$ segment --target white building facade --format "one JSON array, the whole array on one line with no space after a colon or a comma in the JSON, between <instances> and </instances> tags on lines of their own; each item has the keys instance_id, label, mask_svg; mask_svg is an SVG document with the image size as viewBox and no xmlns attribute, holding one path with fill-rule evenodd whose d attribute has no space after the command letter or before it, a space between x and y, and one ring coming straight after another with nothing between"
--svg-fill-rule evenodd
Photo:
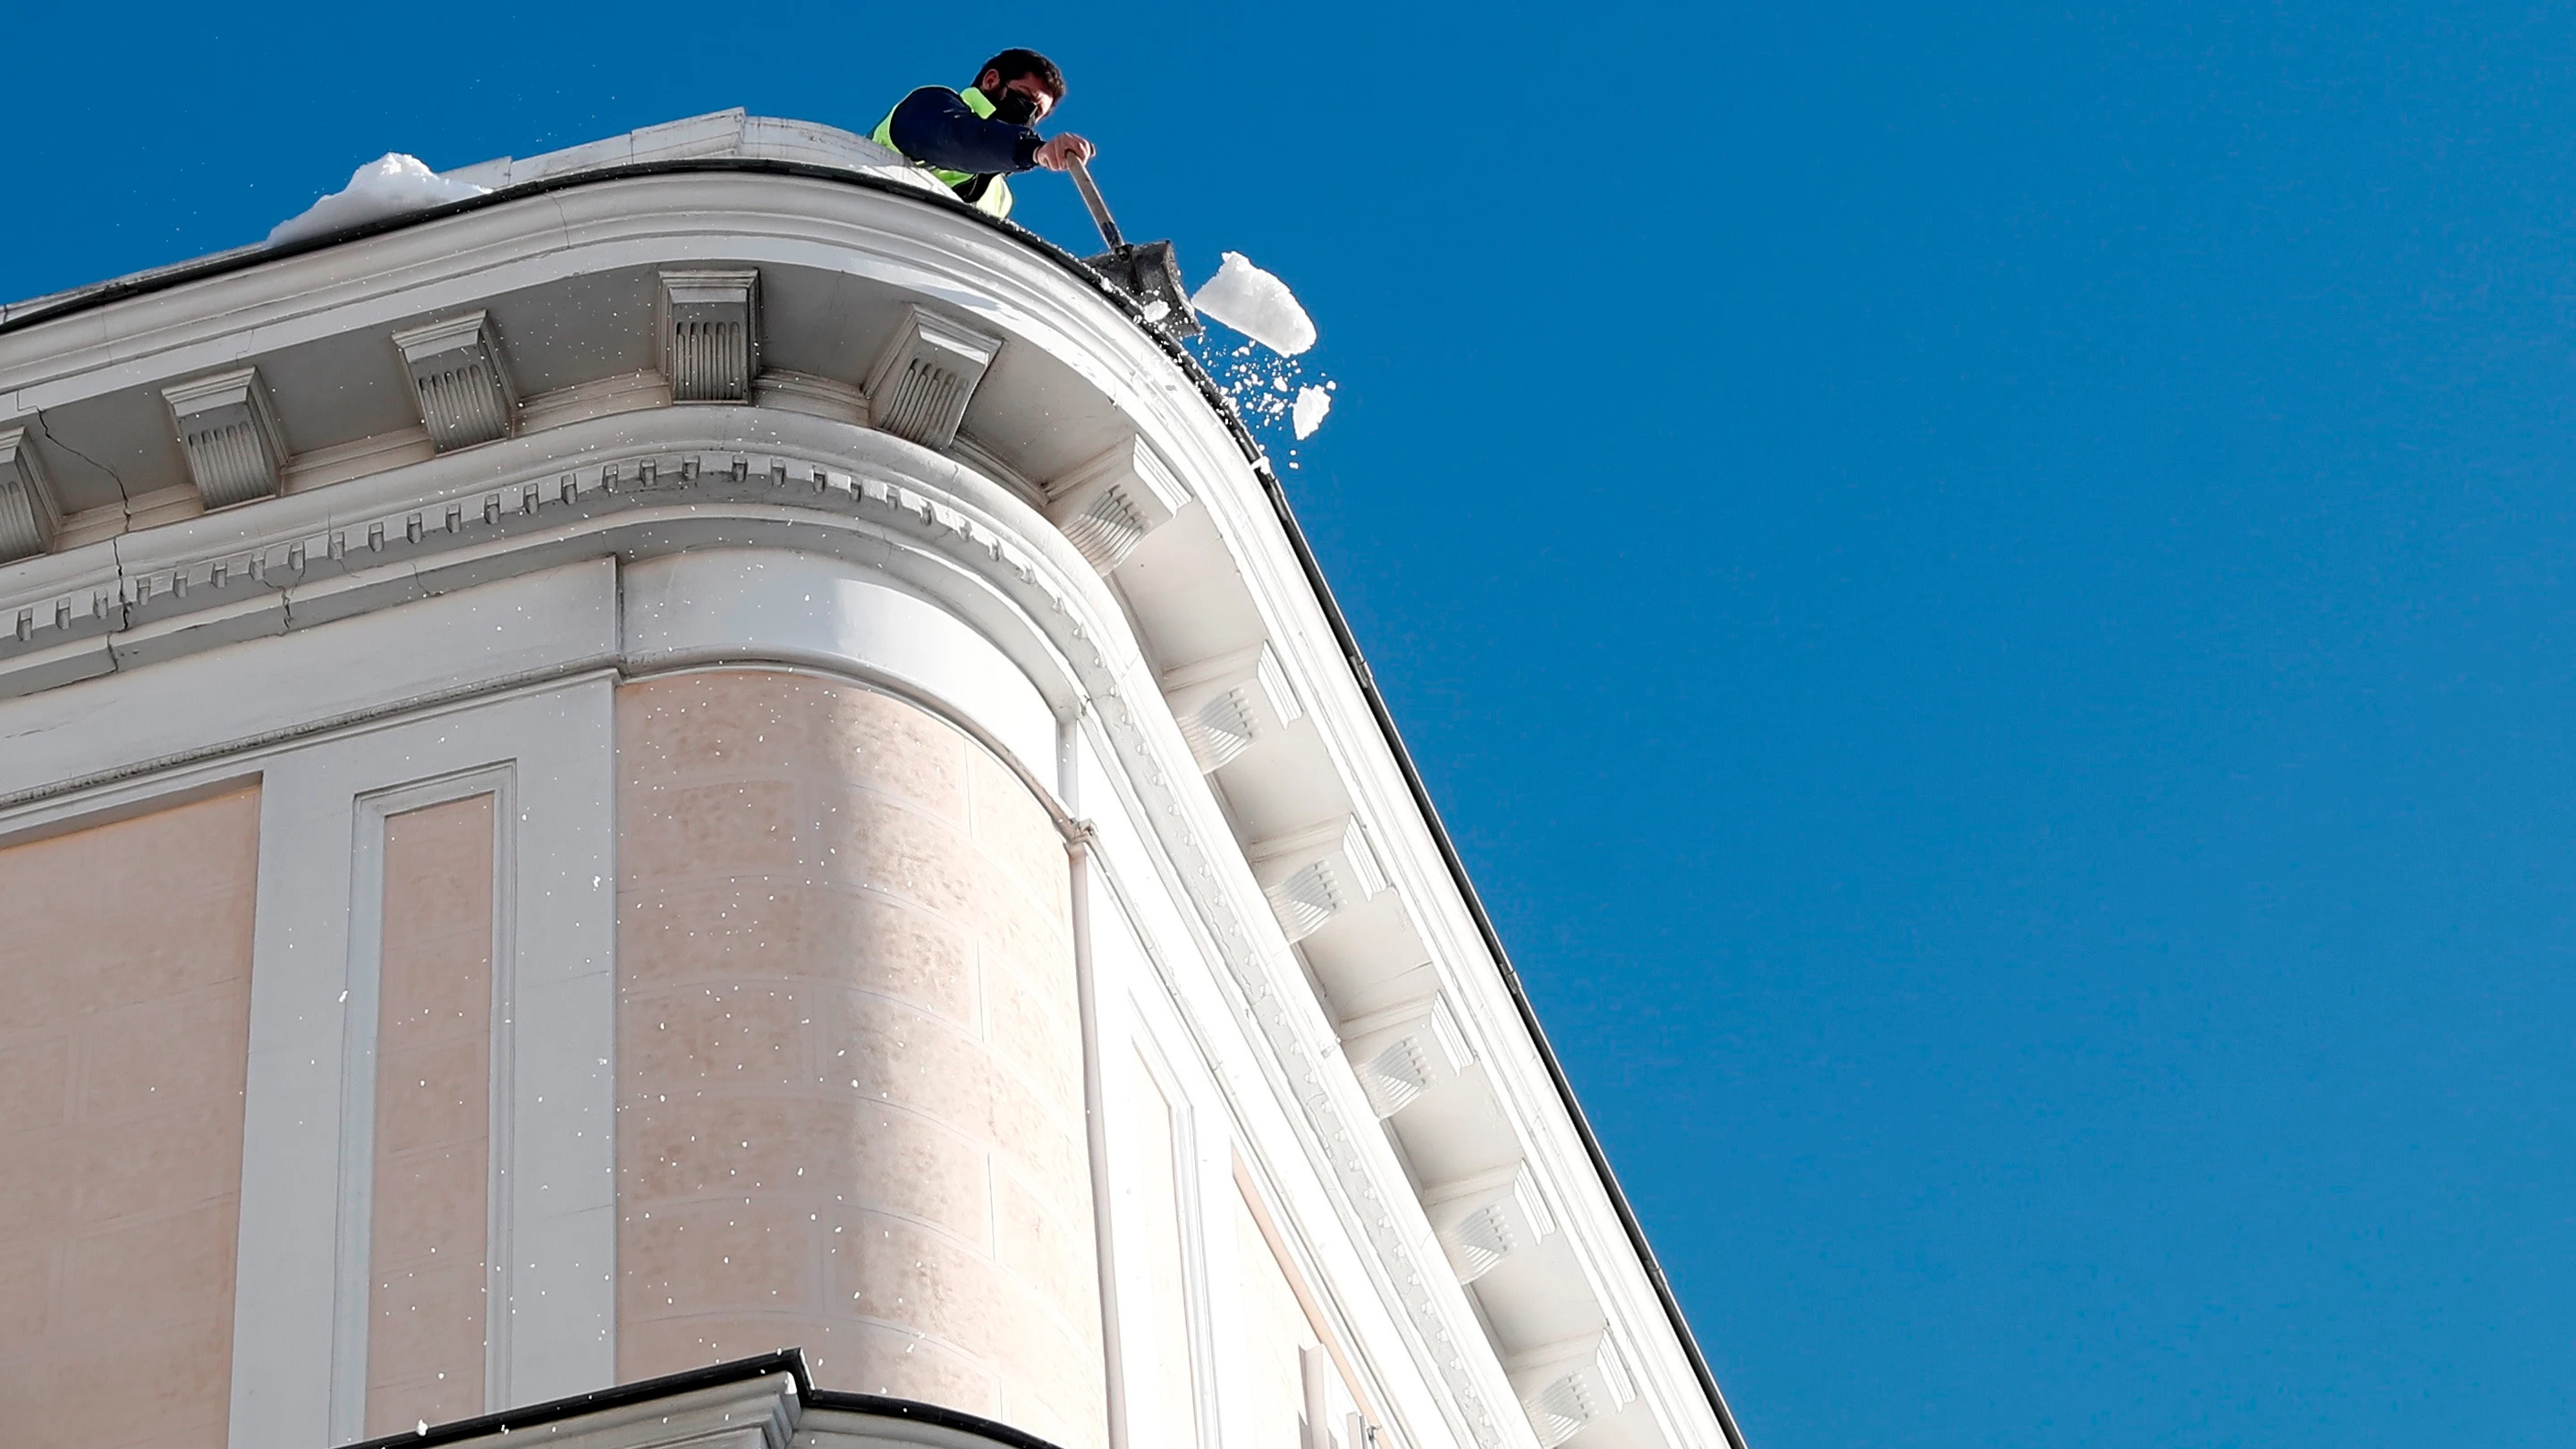
<instances>
[{"instance_id":1,"label":"white building facade","mask_svg":"<svg viewBox=\"0 0 2576 1449\"><path fill-rule=\"evenodd\" d=\"M1264 461L1187 355L1070 257L962 205L855 136L730 112L456 174L490 195L278 250L251 249L0 310L0 1415L11 1443L314 1449L366 1440L741 1445L998 1442L1096 1449L1714 1449L1742 1443L1529 1014Z\"/></svg>"}]
</instances>

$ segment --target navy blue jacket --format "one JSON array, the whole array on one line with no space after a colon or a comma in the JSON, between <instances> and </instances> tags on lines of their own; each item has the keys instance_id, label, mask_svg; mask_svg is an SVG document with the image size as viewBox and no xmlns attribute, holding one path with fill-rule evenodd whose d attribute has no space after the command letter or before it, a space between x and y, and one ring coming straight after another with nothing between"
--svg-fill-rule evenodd
<instances>
[{"instance_id":1,"label":"navy blue jacket","mask_svg":"<svg viewBox=\"0 0 2576 1449\"><path fill-rule=\"evenodd\" d=\"M1042 138L1031 128L975 115L956 91L927 85L910 93L891 114L890 135L897 149L906 156L937 169L981 175L1022 172L1032 169Z\"/></svg>"}]
</instances>

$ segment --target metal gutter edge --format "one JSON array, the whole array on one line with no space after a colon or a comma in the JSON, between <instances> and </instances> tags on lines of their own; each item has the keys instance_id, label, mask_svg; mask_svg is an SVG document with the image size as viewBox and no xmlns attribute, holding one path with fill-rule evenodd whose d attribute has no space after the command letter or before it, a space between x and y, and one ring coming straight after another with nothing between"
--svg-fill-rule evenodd
<instances>
[{"instance_id":1,"label":"metal gutter edge","mask_svg":"<svg viewBox=\"0 0 2576 1449\"><path fill-rule=\"evenodd\" d=\"M1224 422L1259 479L1370 709L1616 1212L1732 1449L1749 1449L1664 1273L1596 1136L1402 737L1275 472L1228 397L1191 353L1146 320L1141 308L1065 249L1014 224L937 193L858 172L806 163L742 157L707 157L634 163L573 172L350 228L284 247L232 251L68 294L55 306L12 316L0 310L0 334L138 295L463 212L600 181L686 172L725 171L788 175L855 185L952 212L1016 238L1099 292L1162 348ZM382 1442L429 1443L416 1435ZM1030 1439L1030 1449L1054 1449Z\"/></svg>"},{"instance_id":2,"label":"metal gutter edge","mask_svg":"<svg viewBox=\"0 0 2576 1449\"><path fill-rule=\"evenodd\" d=\"M1011 1449L1059 1449L1054 1444L1020 1429L967 1412L918 1401L870 1394L815 1389L801 1348L790 1348L542 1403L362 1441L346 1449L426 1449L491 1436L519 1433L583 1414L605 1411L717 1386L754 1381L783 1373L790 1376L801 1408L849 1412L929 1424L971 1434Z\"/></svg>"}]
</instances>

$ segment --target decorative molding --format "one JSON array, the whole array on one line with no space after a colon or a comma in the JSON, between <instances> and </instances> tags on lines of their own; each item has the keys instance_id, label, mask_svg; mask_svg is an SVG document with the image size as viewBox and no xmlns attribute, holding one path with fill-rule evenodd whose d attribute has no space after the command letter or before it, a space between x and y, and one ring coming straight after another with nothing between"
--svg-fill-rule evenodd
<instances>
[{"instance_id":1,"label":"decorative molding","mask_svg":"<svg viewBox=\"0 0 2576 1449\"><path fill-rule=\"evenodd\" d=\"M1166 672L1162 681L1166 700L1202 772L1211 773L1238 758L1249 747L1302 717L1302 710L1275 654L1266 642Z\"/></svg>"},{"instance_id":2,"label":"decorative molding","mask_svg":"<svg viewBox=\"0 0 2576 1449\"><path fill-rule=\"evenodd\" d=\"M1410 1353L1450 1394L1462 1433L1481 1449L1509 1449L1526 1432L1500 1410L1512 1389L1447 1269L1426 1262L1427 1230L1377 1134L1336 1104L1351 1084L1299 1012L1291 1012L1271 974L1284 959L1268 926L1242 913L1223 868L1243 850L1205 811L1195 769L1175 771L1103 644L1121 629L1063 570L1077 561L1069 546L995 529L989 501L926 482L910 457L819 420L781 417L765 425L781 436L749 450L684 410L592 419L490 482L487 465L442 456L346 486L355 492L293 496L272 506L273 524L252 539L182 525L155 559L120 559L101 582L64 580L10 599L10 608L37 621L32 642L0 635L0 697L104 671L77 658L92 635L121 627L127 593L210 609L245 582L284 591L289 631L511 571L502 561L522 549L526 564L679 547L664 506L685 499L687 516L738 545L743 518L721 504L785 507L783 544L832 552L857 547L873 560L884 536L966 567L998 587L1097 705L1093 712L1184 895L1205 920L1228 986L1229 1016L1267 1046L1265 1071L1299 1108L1291 1127L1335 1191L1339 1218L1370 1246L1362 1262L1377 1290L1399 1309ZM44 784L0 797L0 805L54 797L104 778L51 769ZM630 532L617 515L631 509L645 533Z\"/></svg>"},{"instance_id":3,"label":"decorative molding","mask_svg":"<svg viewBox=\"0 0 2576 1449\"><path fill-rule=\"evenodd\" d=\"M554 429L598 417L664 408L673 401L669 382L658 369L646 369L562 387L522 399L519 412L519 429L522 435Z\"/></svg>"},{"instance_id":4,"label":"decorative molding","mask_svg":"<svg viewBox=\"0 0 2576 1449\"><path fill-rule=\"evenodd\" d=\"M1458 1434L1490 1449L1529 1443L1516 1416L1501 1411L1511 1390L1445 1268L1428 1264L1428 1232L1376 1134L1365 1132L1353 1081L1325 1062L1331 1043L1283 991L1304 989L1277 974L1288 957L1230 878L1243 858L1188 768L1171 770L1182 741L1161 732L1162 700L1140 701L1124 622L1099 589L1063 572L1080 565L1064 540L1018 527L1013 503L972 476L926 471L917 453L781 410L762 418L668 410L588 423L584 432L546 441L551 458L430 459L321 497L287 499L254 516L271 522L253 537L192 523L154 540L149 552L26 563L9 611L37 614L38 649L64 640L52 602L81 600L62 623L97 619L126 577L194 610L223 598L170 587L182 573L196 583L269 574L267 587L288 590L289 628L510 570L533 558L684 547L683 536L742 544L755 535L793 547L874 559L888 536L984 577L1050 646L1087 698L1177 886L1205 917L1234 1018L1268 1045L1262 1073L1297 1106L1291 1127L1332 1186L1335 1216L1369 1246L1362 1267L1398 1315L1409 1353L1448 1390ZM1569 1275L1561 1292L1601 1299L1613 1320L1652 1333L1662 1321L1650 1311L1622 1318L1628 1300ZM1673 1356L1660 1338L1648 1342L1654 1402L1697 1397L1691 1382L1667 1383ZM74 580L73 565L110 567L94 602ZM1586 1200L1578 1247L1599 1238ZM1496 1077L1521 1086L1515 1057ZM649 389L661 379L648 373L627 382ZM633 529L613 515L634 510Z\"/></svg>"},{"instance_id":5,"label":"decorative molding","mask_svg":"<svg viewBox=\"0 0 2576 1449\"><path fill-rule=\"evenodd\" d=\"M1191 499L1187 487L1140 436L1131 436L1046 486L1047 516L1103 576L1115 571L1146 535L1166 522Z\"/></svg>"},{"instance_id":6,"label":"decorative molding","mask_svg":"<svg viewBox=\"0 0 2576 1449\"><path fill-rule=\"evenodd\" d=\"M671 384L672 401L749 403L758 366L759 274L756 269L665 270L660 273L661 321L659 332L662 371Z\"/></svg>"},{"instance_id":7,"label":"decorative molding","mask_svg":"<svg viewBox=\"0 0 2576 1449\"><path fill-rule=\"evenodd\" d=\"M1391 1117L1464 1070L1475 1060L1444 994L1435 994L1375 1013L1345 1027L1345 1053L1373 1109L1381 1120Z\"/></svg>"},{"instance_id":8,"label":"decorative molding","mask_svg":"<svg viewBox=\"0 0 2576 1449\"><path fill-rule=\"evenodd\" d=\"M487 314L478 310L391 334L411 376L421 422L439 452L494 441L512 433L518 401Z\"/></svg>"},{"instance_id":9,"label":"decorative molding","mask_svg":"<svg viewBox=\"0 0 2576 1449\"><path fill-rule=\"evenodd\" d=\"M1003 339L912 304L893 338L871 372L865 388L873 427L937 451L950 447L978 385L1003 346Z\"/></svg>"},{"instance_id":10,"label":"decorative molding","mask_svg":"<svg viewBox=\"0 0 2576 1449\"><path fill-rule=\"evenodd\" d=\"M282 426L256 367L246 367L197 378L162 389L198 495L209 510L277 494L287 453Z\"/></svg>"},{"instance_id":11,"label":"decorative molding","mask_svg":"<svg viewBox=\"0 0 2576 1449\"><path fill-rule=\"evenodd\" d=\"M0 564L48 551L61 528L62 518L51 486L25 426L0 428Z\"/></svg>"},{"instance_id":12,"label":"decorative molding","mask_svg":"<svg viewBox=\"0 0 2576 1449\"><path fill-rule=\"evenodd\" d=\"M1348 907L1364 902L1388 887L1388 879L1356 817L1344 816L1312 828L1249 844L1245 852L1287 938L1292 944L1311 935Z\"/></svg>"},{"instance_id":13,"label":"decorative molding","mask_svg":"<svg viewBox=\"0 0 2576 1449\"><path fill-rule=\"evenodd\" d=\"M1508 1373L1543 1449L1552 1449L1617 1413L1638 1397L1626 1354L1607 1330L1515 1356Z\"/></svg>"},{"instance_id":14,"label":"decorative molding","mask_svg":"<svg viewBox=\"0 0 2576 1449\"><path fill-rule=\"evenodd\" d=\"M867 421L867 396L856 386L839 380L791 370L763 370L754 383L753 403L864 427Z\"/></svg>"},{"instance_id":15,"label":"decorative molding","mask_svg":"<svg viewBox=\"0 0 2576 1449\"><path fill-rule=\"evenodd\" d=\"M487 1095L488 1112L484 1249L486 1304L514 1304L511 1242L514 1221L503 1190L511 1167L515 1049L518 798L517 760L368 790L355 799L356 845L345 910L347 953L343 997L337 1200L329 1410L333 1443L363 1439L371 1347L370 1269L373 1253L376 1153L388 823L397 814L486 795L493 797L493 854ZM485 1315L485 1409L508 1407L515 1312Z\"/></svg>"},{"instance_id":16,"label":"decorative molding","mask_svg":"<svg viewBox=\"0 0 2576 1449\"><path fill-rule=\"evenodd\" d=\"M1513 1254L1536 1244L1556 1231L1556 1221L1525 1161L1426 1193L1425 1211L1462 1284L1474 1282Z\"/></svg>"}]
</instances>

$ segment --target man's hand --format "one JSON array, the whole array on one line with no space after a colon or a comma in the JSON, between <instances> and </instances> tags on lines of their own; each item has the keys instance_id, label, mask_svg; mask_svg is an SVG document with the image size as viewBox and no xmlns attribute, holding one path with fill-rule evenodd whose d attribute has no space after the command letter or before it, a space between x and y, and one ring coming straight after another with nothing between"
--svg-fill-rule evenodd
<instances>
[{"instance_id":1,"label":"man's hand","mask_svg":"<svg viewBox=\"0 0 2576 1449\"><path fill-rule=\"evenodd\" d=\"M1065 171L1077 162L1086 163L1096 155L1096 147L1084 137L1071 133L1064 133L1046 141L1035 151L1033 159L1038 166L1050 170Z\"/></svg>"}]
</instances>

